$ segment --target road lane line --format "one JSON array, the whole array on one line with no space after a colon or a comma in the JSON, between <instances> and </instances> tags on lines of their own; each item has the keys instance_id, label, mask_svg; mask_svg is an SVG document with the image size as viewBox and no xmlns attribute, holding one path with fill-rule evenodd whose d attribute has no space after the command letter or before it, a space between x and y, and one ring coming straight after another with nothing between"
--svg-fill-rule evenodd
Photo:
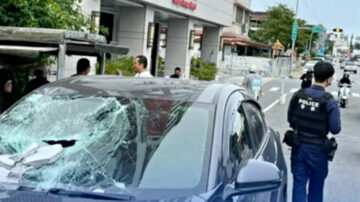
<instances>
[{"instance_id":1,"label":"road lane line","mask_svg":"<svg viewBox=\"0 0 360 202\"><path fill-rule=\"evenodd\" d=\"M275 92L279 90L281 88L277 87L274 87L269 90L271 92Z\"/></svg>"},{"instance_id":2,"label":"road lane line","mask_svg":"<svg viewBox=\"0 0 360 202\"><path fill-rule=\"evenodd\" d=\"M358 93L352 93L352 96L355 97L360 97L360 94Z\"/></svg>"},{"instance_id":3,"label":"road lane line","mask_svg":"<svg viewBox=\"0 0 360 202\"><path fill-rule=\"evenodd\" d=\"M300 89L294 88L290 90L290 93L294 93L298 91Z\"/></svg>"},{"instance_id":4,"label":"road lane line","mask_svg":"<svg viewBox=\"0 0 360 202\"><path fill-rule=\"evenodd\" d=\"M330 93L334 96L337 96L338 94L338 92L334 91L333 91Z\"/></svg>"},{"instance_id":5,"label":"road lane line","mask_svg":"<svg viewBox=\"0 0 360 202\"><path fill-rule=\"evenodd\" d=\"M264 109L263 112L265 113L271 109L280 102L280 99L277 99L277 100Z\"/></svg>"}]
</instances>

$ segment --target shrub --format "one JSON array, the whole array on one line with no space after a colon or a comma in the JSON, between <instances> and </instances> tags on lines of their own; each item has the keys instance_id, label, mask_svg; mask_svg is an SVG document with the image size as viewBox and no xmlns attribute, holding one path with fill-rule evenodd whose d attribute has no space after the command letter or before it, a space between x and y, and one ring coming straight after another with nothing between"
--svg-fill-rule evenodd
<instances>
[{"instance_id":1,"label":"shrub","mask_svg":"<svg viewBox=\"0 0 360 202\"><path fill-rule=\"evenodd\" d=\"M110 75L117 75L117 70L120 70L123 74L123 76L134 76L135 74L133 67L133 65L134 57L122 57L122 58L115 60L107 60L106 63L105 74ZM99 65L97 65L98 71L99 73Z\"/></svg>"},{"instance_id":2,"label":"shrub","mask_svg":"<svg viewBox=\"0 0 360 202\"><path fill-rule=\"evenodd\" d=\"M205 80L207 81L214 80L217 72L216 64L207 62L200 58L193 58L191 61L191 76L194 76L196 79L201 80Z\"/></svg>"}]
</instances>

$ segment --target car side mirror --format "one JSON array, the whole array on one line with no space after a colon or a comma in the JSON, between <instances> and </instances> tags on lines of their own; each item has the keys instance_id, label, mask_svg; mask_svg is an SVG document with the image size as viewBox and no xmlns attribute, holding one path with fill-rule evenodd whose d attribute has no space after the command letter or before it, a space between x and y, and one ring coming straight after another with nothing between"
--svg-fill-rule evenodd
<instances>
[{"instance_id":1,"label":"car side mirror","mask_svg":"<svg viewBox=\"0 0 360 202\"><path fill-rule=\"evenodd\" d=\"M226 194L224 198L228 199L235 196L251 194L263 192L267 192L272 191L278 189L281 185L281 178L279 169L273 164L268 162L257 160L251 159L240 171L237 177L235 184L235 188L227 191L224 193Z\"/></svg>"}]
</instances>

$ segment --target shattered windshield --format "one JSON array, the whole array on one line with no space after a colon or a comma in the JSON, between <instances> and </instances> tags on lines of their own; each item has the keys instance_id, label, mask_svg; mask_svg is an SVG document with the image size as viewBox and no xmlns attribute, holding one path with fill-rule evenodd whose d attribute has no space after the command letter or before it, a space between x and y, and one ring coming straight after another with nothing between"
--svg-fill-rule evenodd
<instances>
[{"instance_id":1,"label":"shattered windshield","mask_svg":"<svg viewBox=\"0 0 360 202\"><path fill-rule=\"evenodd\" d=\"M4 171L0 178L0 184L13 184L45 190L52 188L59 188L69 190L104 191L111 190L119 193L131 189L189 189L197 187L205 181L209 161L214 105L176 101L117 97L73 96L53 96L38 94L32 94L7 113L0 116L0 171Z\"/></svg>"}]
</instances>

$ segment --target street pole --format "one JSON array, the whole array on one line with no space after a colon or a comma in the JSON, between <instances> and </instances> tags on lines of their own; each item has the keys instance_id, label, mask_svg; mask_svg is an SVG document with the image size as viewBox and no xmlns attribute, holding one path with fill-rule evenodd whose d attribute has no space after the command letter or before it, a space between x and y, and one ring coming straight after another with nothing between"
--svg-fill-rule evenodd
<instances>
[{"instance_id":1,"label":"street pole","mask_svg":"<svg viewBox=\"0 0 360 202\"><path fill-rule=\"evenodd\" d=\"M295 43L296 39L294 39L292 40L292 44L291 59L290 70L290 74L291 74L293 67L293 58L295 50ZM297 18L299 5L299 0L297 0L296 9L295 18L295 22L297 22Z\"/></svg>"},{"instance_id":2,"label":"street pole","mask_svg":"<svg viewBox=\"0 0 360 202\"><path fill-rule=\"evenodd\" d=\"M235 53L231 52L231 65L230 74L232 77L233 73L233 54Z\"/></svg>"},{"instance_id":3,"label":"street pole","mask_svg":"<svg viewBox=\"0 0 360 202\"><path fill-rule=\"evenodd\" d=\"M310 39L309 47L308 52L309 50L309 56L311 56L312 43L312 39L314 32L315 31L312 31Z\"/></svg>"}]
</instances>

